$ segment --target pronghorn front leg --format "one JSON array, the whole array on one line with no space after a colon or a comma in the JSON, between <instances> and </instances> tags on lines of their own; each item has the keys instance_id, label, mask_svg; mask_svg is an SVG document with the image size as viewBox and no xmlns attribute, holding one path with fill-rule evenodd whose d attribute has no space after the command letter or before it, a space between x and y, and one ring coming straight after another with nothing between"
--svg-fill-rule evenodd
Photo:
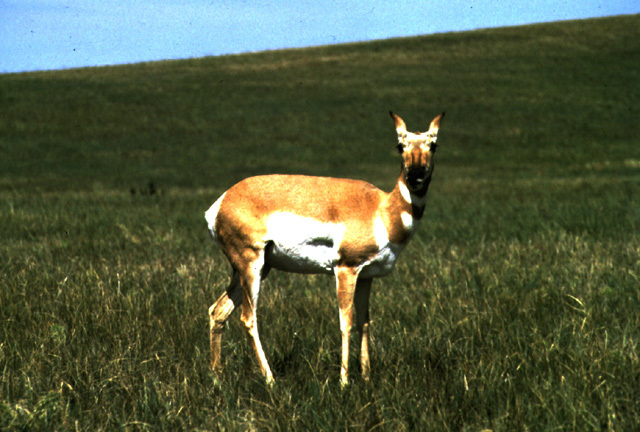
<instances>
[{"instance_id":1,"label":"pronghorn front leg","mask_svg":"<svg viewBox=\"0 0 640 432\"><path fill-rule=\"evenodd\" d=\"M360 352L361 372L364 379L368 381L370 373L369 346L368 338L369 322L369 303L370 291L372 283L372 279L362 279L358 278L356 286L354 302L356 311L356 328L359 333L361 341Z\"/></svg>"},{"instance_id":2,"label":"pronghorn front leg","mask_svg":"<svg viewBox=\"0 0 640 432\"><path fill-rule=\"evenodd\" d=\"M337 284L337 293L340 316L340 326L342 338L341 363L341 384L344 388L348 383L349 342L350 337L350 333L353 323L353 303L358 273L357 269L346 267L339 267L336 272Z\"/></svg>"}]
</instances>

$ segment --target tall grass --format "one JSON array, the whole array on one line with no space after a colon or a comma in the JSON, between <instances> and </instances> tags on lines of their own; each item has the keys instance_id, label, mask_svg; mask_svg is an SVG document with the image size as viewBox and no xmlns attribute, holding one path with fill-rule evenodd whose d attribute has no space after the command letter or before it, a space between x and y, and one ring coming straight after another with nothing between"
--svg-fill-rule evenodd
<instances>
[{"instance_id":1,"label":"tall grass","mask_svg":"<svg viewBox=\"0 0 640 432\"><path fill-rule=\"evenodd\" d=\"M299 50L116 67L0 76L0 288L0 427L10 430L567 430L632 430L640 428L640 219L639 74L635 59L640 53L638 15ZM224 374L214 375L208 369L208 307L228 283L229 265L210 240L201 215L218 195L237 180L258 173L291 172L361 178L389 190L397 176L393 127L386 113L390 108L404 116L411 130L425 128L435 113L448 111L440 133L435 175L423 224L391 276L375 282L372 297L372 380L360 380L354 355L351 386L341 392L339 384L339 331L337 307L332 278L272 273L265 283L259 312L262 338L278 384L265 387L237 316L233 316L223 340Z\"/></svg>"}]
</instances>

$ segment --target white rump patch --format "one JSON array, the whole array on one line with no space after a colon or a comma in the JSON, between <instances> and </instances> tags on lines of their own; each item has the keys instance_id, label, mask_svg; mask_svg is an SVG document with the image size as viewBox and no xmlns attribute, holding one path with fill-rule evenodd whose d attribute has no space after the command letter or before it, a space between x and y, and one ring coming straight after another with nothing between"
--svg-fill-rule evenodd
<instances>
[{"instance_id":1,"label":"white rump patch","mask_svg":"<svg viewBox=\"0 0 640 432\"><path fill-rule=\"evenodd\" d=\"M269 216L266 221L267 233L264 239L268 242L272 242L273 246L267 248L267 254L266 259L268 264L277 269L291 272L304 273L326 273L331 274L339 259L338 251L344 237L346 228L343 224L324 222L290 213L284 212L278 212Z\"/></svg>"},{"instance_id":2,"label":"white rump patch","mask_svg":"<svg viewBox=\"0 0 640 432\"><path fill-rule=\"evenodd\" d=\"M215 224L220 207L226 193L219 197L205 213L205 220L207 221L208 227L212 235L216 238L215 228Z\"/></svg>"}]
</instances>

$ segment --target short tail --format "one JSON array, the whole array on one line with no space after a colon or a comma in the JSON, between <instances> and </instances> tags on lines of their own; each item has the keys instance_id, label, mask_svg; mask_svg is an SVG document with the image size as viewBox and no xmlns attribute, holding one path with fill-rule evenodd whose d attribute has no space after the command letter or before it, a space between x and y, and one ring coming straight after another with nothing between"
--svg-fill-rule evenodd
<instances>
[{"instance_id":1,"label":"short tail","mask_svg":"<svg viewBox=\"0 0 640 432\"><path fill-rule=\"evenodd\" d=\"M216 222L219 210L223 200L226 193L218 198L205 213L205 219L207 222L208 227L214 239L218 239L217 238L215 227Z\"/></svg>"}]
</instances>

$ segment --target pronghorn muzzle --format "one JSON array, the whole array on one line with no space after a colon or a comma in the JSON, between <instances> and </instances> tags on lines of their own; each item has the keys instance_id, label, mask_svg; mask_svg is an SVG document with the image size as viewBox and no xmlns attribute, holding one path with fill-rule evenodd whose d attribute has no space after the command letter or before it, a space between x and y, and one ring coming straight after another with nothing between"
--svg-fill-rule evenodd
<instances>
[{"instance_id":1,"label":"pronghorn muzzle","mask_svg":"<svg viewBox=\"0 0 640 432\"><path fill-rule=\"evenodd\" d=\"M418 190L422 189L427 181L428 172L425 167L412 167L407 170L406 179L407 184L411 190Z\"/></svg>"}]
</instances>

